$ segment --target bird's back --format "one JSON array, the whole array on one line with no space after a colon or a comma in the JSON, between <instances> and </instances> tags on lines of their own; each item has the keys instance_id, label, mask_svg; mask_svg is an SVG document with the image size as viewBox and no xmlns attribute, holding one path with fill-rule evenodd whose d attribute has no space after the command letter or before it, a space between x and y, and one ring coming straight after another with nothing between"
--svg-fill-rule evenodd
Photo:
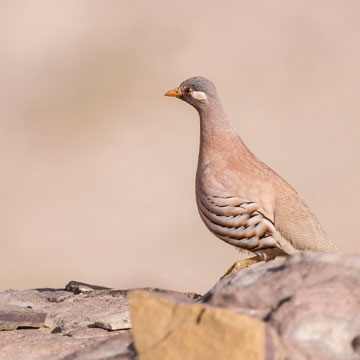
<instances>
[{"instance_id":1,"label":"bird's back","mask_svg":"<svg viewBox=\"0 0 360 360\"><path fill-rule=\"evenodd\" d=\"M283 237L293 245L296 250L310 250L328 252L336 252L337 248L333 242L329 240L326 234L317 218L299 194L280 185L276 192L274 214L274 222L277 229Z\"/></svg>"}]
</instances>

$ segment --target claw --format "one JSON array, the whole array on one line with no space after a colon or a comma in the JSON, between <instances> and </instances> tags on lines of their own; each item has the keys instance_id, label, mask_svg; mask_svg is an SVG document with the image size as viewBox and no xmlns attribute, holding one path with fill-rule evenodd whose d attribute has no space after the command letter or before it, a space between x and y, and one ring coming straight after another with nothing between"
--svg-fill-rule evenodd
<instances>
[{"instance_id":1,"label":"claw","mask_svg":"<svg viewBox=\"0 0 360 360\"><path fill-rule=\"evenodd\" d=\"M236 261L226 272L220 279L222 279L229 275L230 275L239 270L249 267L249 266L262 261L264 260L259 256L256 256L242 260Z\"/></svg>"}]
</instances>

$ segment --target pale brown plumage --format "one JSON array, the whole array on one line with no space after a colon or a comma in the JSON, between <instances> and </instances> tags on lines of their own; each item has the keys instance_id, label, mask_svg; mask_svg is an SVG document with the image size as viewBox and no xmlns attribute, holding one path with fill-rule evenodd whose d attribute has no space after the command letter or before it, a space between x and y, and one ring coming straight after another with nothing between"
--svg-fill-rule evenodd
<instances>
[{"instance_id":1,"label":"pale brown plumage","mask_svg":"<svg viewBox=\"0 0 360 360\"><path fill-rule=\"evenodd\" d=\"M199 111L201 125L199 158L196 179L196 197L199 213L204 223L213 234L224 241L241 249L249 251L257 255L258 260L266 260L293 253L299 250L310 250L331 252L337 250L335 245L328 239L317 219L303 200L291 186L269 167L254 156L233 129L223 109L214 85L207 79L200 77L185 80L177 89L168 91L166 96L175 96L189 103Z\"/></svg>"}]
</instances>

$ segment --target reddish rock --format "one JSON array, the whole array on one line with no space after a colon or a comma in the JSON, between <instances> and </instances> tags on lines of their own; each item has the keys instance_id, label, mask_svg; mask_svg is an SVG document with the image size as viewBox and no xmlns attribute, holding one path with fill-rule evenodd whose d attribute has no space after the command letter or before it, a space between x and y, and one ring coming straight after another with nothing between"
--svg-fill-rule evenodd
<instances>
[{"instance_id":1,"label":"reddish rock","mask_svg":"<svg viewBox=\"0 0 360 360\"><path fill-rule=\"evenodd\" d=\"M123 334L117 335L95 344L75 352L65 357L63 360L98 360L102 359L117 360L128 360L135 359L136 355L132 343L133 339L131 334L128 332Z\"/></svg>"},{"instance_id":2,"label":"reddish rock","mask_svg":"<svg viewBox=\"0 0 360 360\"><path fill-rule=\"evenodd\" d=\"M46 313L39 311L33 310L29 308L15 305L5 304L0 304L0 330L14 330L20 327L38 328L44 325L44 322L46 317Z\"/></svg>"},{"instance_id":3,"label":"reddish rock","mask_svg":"<svg viewBox=\"0 0 360 360\"><path fill-rule=\"evenodd\" d=\"M13 360L61 360L66 356L74 352L97 344L112 336L116 336L116 332L111 332L101 329L90 329L75 330L73 334L50 333L50 331L35 329L24 329L13 331L0 332L0 359Z\"/></svg>"},{"instance_id":4,"label":"reddish rock","mask_svg":"<svg viewBox=\"0 0 360 360\"><path fill-rule=\"evenodd\" d=\"M173 327L175 338L171 337L165 349L173 354L185 343L190 343L192 329L213 339L210 345L220 351L222 346L212 336L218 329L220 323L224 330L218 335L225 336L231 344L234 338L232 331L238 331L245 322L253 324L250 338L258 335L266 342L265 354L274 358L284 349L286 360L354 360L360 358L360 255L323 254L310 252L297 254L288 258L279 259L245 269L219 281L204 297L191 293L184 293L150 288L145 290L151 295L166 294L173 299L165 307L156 307L157 311L150 314L153 321L137 327L137 339L147 339L160 323L163 330ZM67 287L72 292L59 289L9 290L0 294L0 305L8 316L14 308L29 316L35 313L48 314L42 329L24 329L0 332L0 359L12 360L43 359L59 360L64 358L81 360L90 359L131 359L135 357L130 330L116 330L112 331L96 328L96 324L113 330L131 326L128 321L128 290L110 289L74 282ZM217 309L208 312L209 318L203 316L202 309L194 305L227 309L226 318ZM138 324L149 315L139 305L137 313ZM229 315L229 310L246 316L238 323L239 318ZM171 311L172 307L185 316L183 320ZM201 312L201 329L197 327L198 323L191 320L199 318ZM168 316L169 322L162 316L162 308ZM234 327L229 323L234 320L239 326ZM188 336L183 338L184 330ZM188 324L188 328L181 327Z\"/></svg>"},{"instance_id":5,"label":"reddish rock","mask_svg":"<svg viewBox=\"0 0 360 360\"><path fill-rule=\"evenodd\" d=\"M360 359L354 341L360 334L360 255L349 255L314 253L308 252L258 265L252 268L240 271L218 282L200 301L214 306L228 308L240 313L254 316L271 324L278 332L284 345L287 350L289 359L336 359L343 360Z\"/></svg>"},{"instance_id":6,"label":"reddish rock","mask_svg":"<svg viewBox=\"0 0 360 360\"><path fill-rule=\"evenodd\" d=\"M129 329L130 325L127 297L129 291L114 289L73 281L66 286L67 292L61 289L11 290L0 293L0 308L6 309L7 317L10 309L14 315L14 310L25 312L27 316L32 316L32 325L45 325L41 330L19 330L8 332L0 332L0 359L13 360L41 360L46 359L59 360L69 355L71 359L92 359L91 354L98 354L97 360L111 355L110 359L130 359L134 357L134 351L131 347L132 338L129 330L118 330L122 329ZM173 297L188 302L201 296L193 293L184 293L153 288L146 288L147 291L167 294ZM6 324L7 328L15 328L19 326L31 326L30 322L22 318L22 322L16 322L13 316L11 323ZM41 314L43 321L47 312L46 322L36 323L34 314ZM100 326L113 331L111 331L95 327ZM35 310L27 309L28 306Z\"/></svg>"}]
</instances>

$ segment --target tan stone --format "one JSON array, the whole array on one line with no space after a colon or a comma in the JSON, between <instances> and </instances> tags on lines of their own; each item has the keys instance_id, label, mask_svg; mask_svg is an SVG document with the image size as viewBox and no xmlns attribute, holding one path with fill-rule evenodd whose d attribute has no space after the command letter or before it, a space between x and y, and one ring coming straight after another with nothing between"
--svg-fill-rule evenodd
<instances>
[{"instance_id":1,"label":"tan stone","mask_svg":"<svg viewBox=\"0 0 360 360\"><path fill-rule=\"evenodd\" d=\"M102 319L98 321L95 321L95 325L98 327L112 331L117 330L131 329L130 315L128 311L122 311L114 314L110 314Z\"/></svg>"},{"instance_id":2,"label":"tan stone","mask_svg":"<svg viewBox=\"0 0 360 360\"><path fill-rule=\"evenodd\" d=\"M149 360L206 359L210 360L227 359L242 360L283 359L282 348L276 334L263 321L244 315L237 314L229 310L216 308L201 304L181 304L165 296L144 291L132 291L130 295L130 308L135 346L140 360Z\"/></svg>"}]
</instances>

